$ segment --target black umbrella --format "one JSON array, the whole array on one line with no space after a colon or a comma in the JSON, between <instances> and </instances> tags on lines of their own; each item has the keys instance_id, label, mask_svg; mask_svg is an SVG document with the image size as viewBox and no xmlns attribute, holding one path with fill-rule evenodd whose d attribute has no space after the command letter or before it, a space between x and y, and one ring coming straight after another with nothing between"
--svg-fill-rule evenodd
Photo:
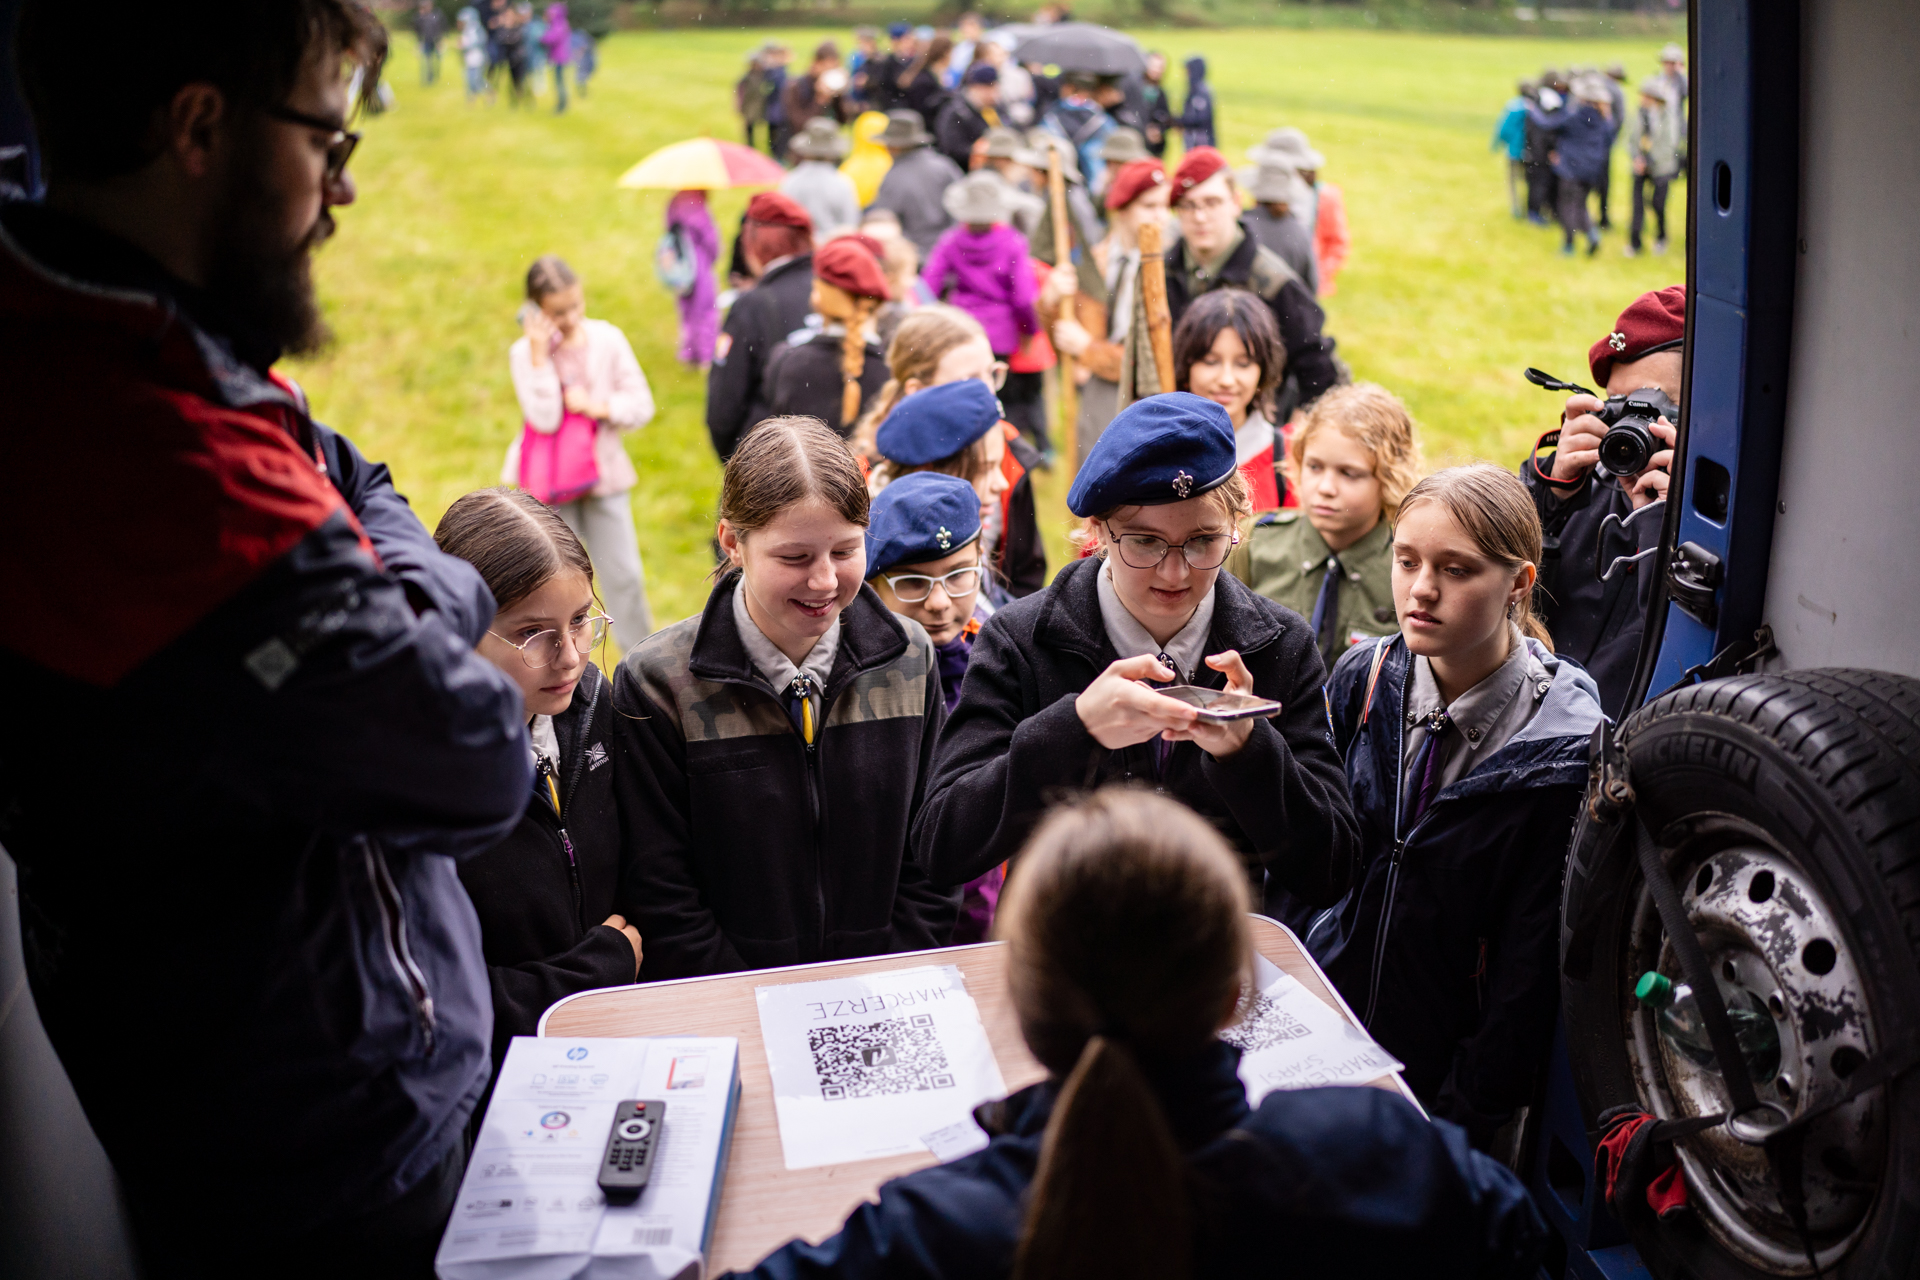
<instances>
[{"instance_id":1,"label":"black umbrella","mask_svg":"<svg viewBox=\"0 0 1920 1280\"><path fill-rule=\"evenodd\" d=\"M1020 41L1014 52L1015 61L1023 64L1058 65L1063 71L1115 76L1144 73L1144 55L1138 43L1124 34L1096 24L1069 22L1043 27Z\"/></svg>"}]
</instances>

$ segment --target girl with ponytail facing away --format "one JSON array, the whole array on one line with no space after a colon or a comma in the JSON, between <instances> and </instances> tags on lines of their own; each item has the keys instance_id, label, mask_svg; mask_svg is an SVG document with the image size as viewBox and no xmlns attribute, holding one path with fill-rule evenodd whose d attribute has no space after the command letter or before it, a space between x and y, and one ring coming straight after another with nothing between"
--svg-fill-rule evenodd
<instances>
[{"instance_id":1,"label":"girl with ponytail facing away","mask_svg":"<svg viewBox=\"0 0 1920 1280\"><path fill-rule=\"evenodd\" d=\"M1401 634L1353 646L1341 657L1327 686L1331 717L1360 827L1364 863L1360 883L1339 906L1313 920L1306 943L1377 1040L1406 1064L1405 1081L1433 1113L1462 1125L1483 1150L1531 1098L1550 1049L1557 1007L1560 885L1565 853L1586 782L1589 739L1602 718L1595 682L1575 662L1556 655L1531 606L1543 537L1533 503L1518 478L1496 466L1482 464L1439 471L1416 484L1400 503L1392 539L1392 588Z\"/></svg>"},{"instance_id":2,"label":"girl with ponytail facing away","mask_svg":"<svg viewBox=\"0 0 1920 1280\"><path fill-rule=\"evenodd\" d=\"M1406 1276L1528 1276L1536 1265L1545 1229L1516 1177L1470 1147L1455 1127L1431 1123L1401 1097L1378 1088L1340 1087L1273 1092L1251 1109L1237 1074L1239 1051L1216 1037L1237 1019L1250 960L1249 891L1239 860L1207 822L1179 803L1138 789L1112 788L1047 817L1010 878L996 927L1009 944L1008 985L1024 1038L1050 1079L975 1110L991 1141L983 1151L888 1183L828 1241L785 1245L750 1273L759 1280L867 1276L1050 1280L1175 1280L1214 1275L1337 1275L1347 1280Z\"/></svg>"}]
</instances>

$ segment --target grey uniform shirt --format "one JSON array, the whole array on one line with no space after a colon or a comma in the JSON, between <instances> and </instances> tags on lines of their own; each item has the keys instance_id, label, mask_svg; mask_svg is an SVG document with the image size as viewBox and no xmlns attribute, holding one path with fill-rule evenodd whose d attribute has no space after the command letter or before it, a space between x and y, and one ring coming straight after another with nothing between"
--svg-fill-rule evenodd
<instances>
[{"instance_id":1,"label":"grey uniform shirt","mask_svg":"<svg viewBox=\"0 0 1920 1280\"><path fill-rule=\"evenodd\" d=\"M815 689L809 696L817 726L821 705L821 694L833 665L841 632L841 622L838 616L798 667L766 636L752 619L747 608L744 578L736 584L733 600L734 619L744 647L755 667L783 699L787 696L790 686L797 675L804 674L812 678Z\"/></svg>"},{"instance_id":2,"label":"grey uniform shirt","mask_svg":"<svg viewBox=\"0 0 1920 1280\"><path fill-rule=\"evenodd\" d=\"M1111 568L1103 563L1098 575L1097 590L1104 627L1118 657L1124 659L1144 655L1157 657L1163 653L1174 661L1177 682L1190 683L1203 662L1215 604L1215 591L1210 588L1187 623L1163 646L1154 641L1150 633L1128 611L1118 596L1110 578Z\"/></svg>"},{"instance_id":3,"label":"grey uniform shirt","mask_svg":"<svg viewBox=\"0 0 1920 1280\"><path fill-rule=\"evenodd\" d=\"M1443 699L1426 656L1414 657L1412 683L1406 706L1406 732L1403 758L1402 801L1410 813L1420 780L1414 773L1420 750L1428 735L1430 718L1445 709L1451 722L1436 746L1435 767L1439 780L1435 793L1471 772L1481 762L1491 757L1533 718L1552 683L1552 677L1526 645L1517 626L1510 625L1511 649L1504 663L1491 674L1447 705Z\"/></svg>"}]
</instances>

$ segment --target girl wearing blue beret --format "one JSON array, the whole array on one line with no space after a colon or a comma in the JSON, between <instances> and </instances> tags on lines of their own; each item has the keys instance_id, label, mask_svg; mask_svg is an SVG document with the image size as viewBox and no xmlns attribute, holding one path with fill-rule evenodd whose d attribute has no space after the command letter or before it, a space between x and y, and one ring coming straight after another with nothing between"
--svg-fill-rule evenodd
<instances>
[{"instance_id":1,"label":"girl wearing blue beret","mask_svg":"<svg viewBox=\"0 0 1920 1280\"><path fill-rule=\"evenodd\" d=\"M915 472L887 485L874 501L867 540L869 583L890 609L923 625L933 643L948 712L958 703L976 634L994 611L984 589L989 571L984 564L979 506L974 487L958 477L936 472ZM964 885L959 919L952 938L956 944L984 941L988 936L1005 869L997 865Z\"/></svg>"},{"instance_id":2,"label":"girl wearing blue beret","mask_svg":"<svg viewBox=\"0 0 1920 1280\"><path fill-rule=\"evenodd\" d=\"M918 624L892 613L865 584L869 496L859 467L841 437L816 418L773 418L756 425L728 461L721 491L718 542L728 560L702 614L661 630L630 651L614 675L615 773L624 838L636 854L636 870L622 885L622 909L647 940L641 979L681 977L928 948L946 943L954 921L954 896L936 891L907 848L945 707L932 643Z\"/></svg>"},{"instance_id":3,"label":"girl wearing blue beret","mask_svg":"<svg viewBox=\"0 0 1920 1280\"><path fill-rule=\"evenodd\" d=\"M1328 730L1321 661L1306 621L1220 572L1250 511L1229 414L1221 406L1187 392L1136 401L1115 418L1095 444L1068 497L1093 555L1065 567L1044 592L1006 605L984 626L975 644L963 692L942 737L927 798L913 829L916 849L938 883L958 885L1012 856L1058 793L1118 782L1146 784L1178 798L1217 826L1236 847L1258 894L1274 907L1334 904L1349 888L1359 847L1342 766ZM1283 704L1275 718L1205 724L1192 706L1155 693L1145 682L1181 682L1245 692Z\"/></svg>"}]
</instances>

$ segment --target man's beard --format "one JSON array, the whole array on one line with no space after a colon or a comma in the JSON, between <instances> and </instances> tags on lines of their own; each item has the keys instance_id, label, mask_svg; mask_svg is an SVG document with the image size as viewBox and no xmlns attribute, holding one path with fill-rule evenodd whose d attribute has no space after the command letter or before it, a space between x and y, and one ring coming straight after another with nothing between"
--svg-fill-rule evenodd
<instances>
[{"instance_id":1,"label":"man's beard","mask_svg":"<svg viewBox=\"0 0 1920 1280\"><path fill-rule=\"evenodd\" d=\"M245 158L236 167L227 209L213 247L206 289L234 329L232 336L248 350L265 356L269 363L280 354L308 355L322 348L333 336L321 316L311 277L311 251L332 234L336 224L324 206L312 227L291 246L285 244L284 217L276 195L258 177L264 168Z\"/></svg>"}]
</instances>

